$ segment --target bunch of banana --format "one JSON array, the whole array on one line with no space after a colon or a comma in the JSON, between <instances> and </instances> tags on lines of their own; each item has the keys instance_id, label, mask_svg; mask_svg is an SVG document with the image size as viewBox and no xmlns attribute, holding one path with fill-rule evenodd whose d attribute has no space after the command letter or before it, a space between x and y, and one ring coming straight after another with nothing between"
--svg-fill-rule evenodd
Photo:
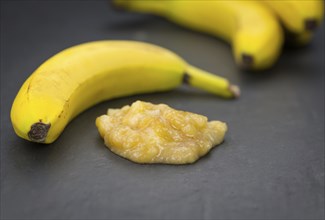
<instances>
[{"instance_id":1,"label":"bunch of banana","mask_svg":"<svg viewBox=\"0 0 325 220\"><path fill-rule=\"evenodd\" d=\"M226 98L231 98L239 96L239 88L231 84L225 79L192 66L187 63L181 58L169 50L151 44L129 41L96 41L75 46L67 49L57 54L46 61L26 80L15 98L11 111L11 118L14 129L18 136L33 142L50 143L56 140L70 121L84 110L102 101L123 96L170 90L180 85L184 82L189 85Z\"/></svg>"},{"instance_id":2,"label":"bunch of banana","mask_svg":"<svg viewBox=\"0 0 325 220\"><path fill-rule=\"evenodd\" d=\"M324 7L323 0L309 0L287 1L283 0L279 1L271 0L264 1L256 0L235 1L221 0L214 1L208 0L187 1L139 0L114 0L115 6L133 11L151 13L164 17L174 22L192 29L208 33L225 40L232 45L233 54L237 64L241 67L246 69L257 70L269 68L275 63L279 56L281 51L284 38L281 23L294 35L295 42L299 44L308 43L311 38L312 32L315 28L322 21ZM276 19L279 18L281 22Z\"/></svg>"}]
</instances>

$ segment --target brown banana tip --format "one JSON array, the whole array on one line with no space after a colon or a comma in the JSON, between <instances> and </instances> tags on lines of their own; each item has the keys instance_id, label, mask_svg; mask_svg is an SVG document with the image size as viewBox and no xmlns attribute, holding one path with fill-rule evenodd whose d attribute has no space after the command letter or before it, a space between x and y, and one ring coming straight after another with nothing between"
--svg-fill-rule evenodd
<instances>
[{"instance_id":1,"label":"brown banana tip","mask_svg":"<svg viewBox=\"0 0 325 220\"><path fill-rule=\"evenodd\" d=\"M305 30L309 31L313 31L315 30L317 26L317 22L316 19L306 19L305 22Z\"/></svg>"},{"instance_id":2,"label":"brown banana tip","mask_svg":"<svg viewBox=\"0 0 325 220\"><path fill-rule=\"evenodd\" d=\"M191 76L187 73L184 73L182 80L184 84L190 84L190 80Z\"/></svg>"},{"instance_id":3,"label":"brown banana tip","mask_svg":"<svg viewBox=\"0 0 325 220\"><path fill-rule=\"evenodd\" d=\"M244 68L248 68L252 66L254 62L253 56L249 55L250 54L243 53L242 56L242 64Z\"/></svg>"},{"instance_id":4,"label":"brown banana tip","mask_svg":"<svg viewBox=\"0 0 325 220\"><path fill-rule=\"evenodd\" d=\"M117 0L108 0L107 2L110 8L111 8L116 11L123 11L123 7L119 5L116 1Z\"/></svg>"},{"instance_id":5,"label":"brown banana tip","mask_svg":"<svg viewBox=\"0 0 325 220\"><path fill-rule=\"evenodd\" d=\"M238 98L240 95L241 94L240 89L238 86L234 85L230 84L232 85L229 85L229 90L232 94L234 98Z\"/></svg>"},{"instance_id":6,"label":"brown banana tip","mask_svg":"<svg viewBox=\"0 0 325 220\"><path fill-rule=\"evenodd\" d=\"M32 125L30 131L28 132L28 136L30 140L34 142L42 143L44 142L46 138L51 125L52 124L46 124L42 122L37 122Z\"/></svg>"}]
</instances>

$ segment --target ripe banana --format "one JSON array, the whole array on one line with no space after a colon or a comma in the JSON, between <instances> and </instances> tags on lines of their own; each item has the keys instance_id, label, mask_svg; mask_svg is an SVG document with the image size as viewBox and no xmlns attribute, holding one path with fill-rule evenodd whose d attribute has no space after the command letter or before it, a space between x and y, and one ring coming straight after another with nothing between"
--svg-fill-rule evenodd
<instances>
[{"instance_id":1,"label":"ripe banana","mask_svg":"<svg viewBox=\"0 0 325 220\"><path fill-rule=\"evenodd\" d=\"M313 33L317 27L322 22L324 15L324 0L284 0L280 1L268 0L259 1L275 12L275 13L280 19L282 23L288 32L288 37L292 40L294 44L299 45L303 45L307 44L311 41Z\"/></svg>"},{"instance_id":2,"label":"ripe banana","mask_svg":"<svg viewBox=\"0 0 325 220\"><path fill-rule=\"evenodd\" d=\"M221 38L232 44L233 54L238 65L246 69L265 69L273 65L277 59L282 48L283 40L283 33L281 27L273 13L257 1L220 1L222 0L214 1L205 0L197 1L186 1L134 0L115 0L114 3L116 7L124 8L133 11L149 13L155 14L166 18L174 22L192 29L208 33Z\"/></svg>"},{"instance_id":3,"label":"ripe banana","mask_svg":"<svg viewBox=\"0 0 325 220\"><path fill-rule=\"evenodd\" d=\"M214 94L227 98L239 96L239 87L230 84L227 80L194 67L188 64L181 58L169 50L153 45L145 43L128 41L96 41L75 46L67 49L55 55L42 64L23 84L13 103L11 111L11 118L14 129L18 136L33 142L51 143L57 139L67 125L73 118L86 109L102 101L113 98L137 94L169 90L175 88L184 82L194 87L200 88Z\"/></svg>"}]
</instances>

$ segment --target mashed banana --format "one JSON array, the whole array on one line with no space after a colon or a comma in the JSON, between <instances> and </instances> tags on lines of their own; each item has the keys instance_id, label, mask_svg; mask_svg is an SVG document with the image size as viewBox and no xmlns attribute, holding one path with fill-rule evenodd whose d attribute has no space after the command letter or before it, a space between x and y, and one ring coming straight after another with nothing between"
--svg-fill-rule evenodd
<instances>
[{"instance_id":1,"label":"mashed banana","mask_svg":"<svg viewBox=\"0 0 325 220\"><path fill-rule=\"evenodd\" d=\"M102 115L96 119L96 125L100 134L105 139L105 145L112 151L117 154L134 162L141 163L155 163L180 164L193 163L208 152L213 147L219 144L223 141L227 127L225 123L218 121L207 122L207 117L193 113L175 110L164 104L155 105L147 102L137 101L130 106L128 105L120 109L109 109L106 115Z\"/></svg>"}]
</instances>

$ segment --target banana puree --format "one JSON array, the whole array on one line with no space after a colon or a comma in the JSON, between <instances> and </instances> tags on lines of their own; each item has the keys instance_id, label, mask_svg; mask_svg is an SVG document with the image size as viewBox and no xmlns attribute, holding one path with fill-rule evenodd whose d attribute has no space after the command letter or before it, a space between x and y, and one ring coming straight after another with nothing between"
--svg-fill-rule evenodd
<instances>
[{"instance_id":1,"label":"banana puree","mask_svg":"<svg viewBox=\"0 0 325 220\"><path fill-rule=\"evenodd\" d=\"M175 110L164 104L155 105L147 102L137 101L130 106L128 105L120 109L109 109L107 115L103 115L97 118L96 122L100 135L104 138L105 144L111 151L125 158L137 163L152 163L183 164L192 163L209 152L215 146L219 144L223 141L228 126L224 123L219 121L212 121L208 122L207 117L193 113Z\"/></svg>"}]
</instances>

